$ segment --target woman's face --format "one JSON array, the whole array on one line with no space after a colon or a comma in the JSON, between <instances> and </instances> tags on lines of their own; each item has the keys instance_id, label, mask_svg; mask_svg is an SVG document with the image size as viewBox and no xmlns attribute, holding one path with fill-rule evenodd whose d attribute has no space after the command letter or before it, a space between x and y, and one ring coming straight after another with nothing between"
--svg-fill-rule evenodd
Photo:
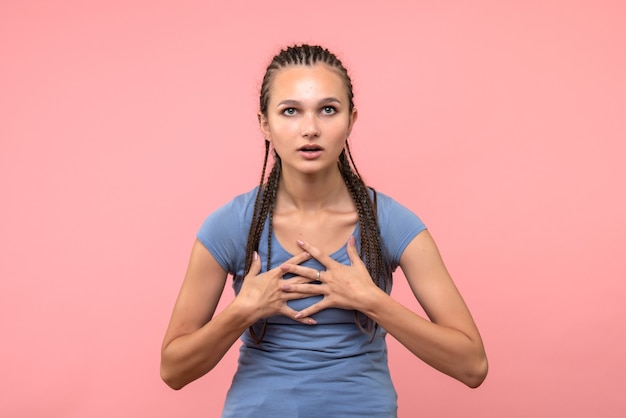
<instances>
[{"instance_id":1,"label":"woman's face","mask_svg":"<svg viewBox=\"0 0 626 418\"><path fill-rule=\"evenodd\" d=\"M336 163L357 116L356 109L351 110L345 85L340 75L328 65L322 63L311 66L291 66L278 70L274 75L270 86L267 115L259 114L260 126L266 139L272 143L275 151L282 159L282 169L285 174L313 174L327 170L337 168Z\"/></svg>"}]
</instances>

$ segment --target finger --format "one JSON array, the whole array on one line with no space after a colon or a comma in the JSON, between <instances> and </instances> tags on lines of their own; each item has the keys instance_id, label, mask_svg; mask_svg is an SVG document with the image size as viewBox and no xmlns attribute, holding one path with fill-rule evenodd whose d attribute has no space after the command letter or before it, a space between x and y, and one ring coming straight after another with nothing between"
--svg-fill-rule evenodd
<instances>
[{"instance_id":1,"label":"finger","mask_svg":"<svg viewBox=\"0 0 626 418\"><path fill-rule=\"evenodd\" d=\"M294 319L299 320L303 318L308 318L317 313L325 309L327 304L326 299L322 299L321 301L314 304L300 311L295 314Z\"/></svg>"},{"instance_id":2,"label":"finger","mask_svg":"<svg viewBox=\"0 0 626 418\"><path fill-rule=\"evenodd\" d=\"M248 275L256 276L260 273L262 266L262 264L257 252L256 251L253 253L253 257L251 265L249 271Z\"/></svg>"},{"instance_id":3,"label":"finger","mask_svg":"<svg viewBox=\"0 0 626 418\"><path fill-rule=\"evenodd\" d=\"M306 298L317 295L315 294L308 293L304 293L297 291L293 290L295 291L286 290L281 288L282 291L283 289L283 295L282 299L286 301L287 301L302 299Z\"/></svg>"},{"instance_id":4,"label":"finger","mask_svg":"<svg viewBox=\"0 0 626 418\"><path fill-rule=\"evenodd\" d=\"M284 275L285 274L285 270L283 269L283 265L298 265L310 259L312 257L311 256L308 252L304 251L294 256L288 260L284 263L273 269L272 270L276 273L280 273L280 275Z\"/></svg>"},{"instance_id":5,"label":"finger","mask_svg":"<svg viewBox=\"0 0 626 418\"><path fill-rule=\"evenodd\" d=\"M312 245L305 241L297 240L297 244L304 250L310 254L311 256L317 260L323 265L328 268L332 264L334 260L320 250L316 247Z\"/></svg>"},{"instance_id":6,"label":"finger","mask_svg":"<svg viewBox=\"0 0 626 418\"><path fill-rule=\"evenodd\" d=\"M289 279L283 279L282 285L286 285L303 284L307 284L318 280L316 278L312 278L296 275L296 276L288 278Z\"/></svg>"},{"instance_id":7,"label":"finger","mask_svg":"<svg viewBox=\"0 0 626 418\"><path fill-rule=\"evenodd\" d=\"M286 263L298 265L310 259L311 258L311 254L306 251L302 251L302 252L294 256L290 259L286 261Z\"/></svg>"},{"instance_id":8,"label":"finger","mask_svg":"<svg viewBox=\"0 0 626 418\"><path fill-rule=\"evenodd\" d=\"M316 320L309 316L301 316L297 317L300 313L288 307L287 308L286 307L282 313L282 314L287 317L303 324L309 325L313 325L318 324Z\"/></svg>"},{"instance_id":9,"label":"finger","mask_svg":"<svg viewBox=\"0 0 626 418\"><path fill-rule=\"evenodd\" d=\"M285 292L291 294L296 293L305 297L317 295L326 295L325 287L318 284L285 284L280 287Z\"/></svg>"},{"instance_id":10,"label":"finger","mask_svg":"<svg viewBox=\"0 0 626 418\"><path fill-rule=\"evenodd\" d=\"M319 270L308 267L298 265L290 264L284 264L280 266L284 274L291 273L302 279L306 279L307 282L314 281L322 281L321 272Z\"/></svg>"},{"instance_id":11,"label":"finger","mask_svg":"<svg viewBox=\"0 0 626 418\"><path fill-rule=\"evenodd\" d=\"M355 265L355 263L362 263L362 259L360 257L356 244L356 240L354 236L352 236L348 239L347 246L347 254L349 258L350 262L350 265Z\"/></svg>"}]
</instances>

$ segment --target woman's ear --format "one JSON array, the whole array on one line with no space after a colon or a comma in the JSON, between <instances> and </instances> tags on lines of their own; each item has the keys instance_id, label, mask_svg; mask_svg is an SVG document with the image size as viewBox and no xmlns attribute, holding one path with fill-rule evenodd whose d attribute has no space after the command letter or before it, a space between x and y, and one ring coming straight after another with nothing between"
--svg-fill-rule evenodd
<instances>
[{"instance_id":1,"label":"woman's ear","mask_svg":"<svg viewBox=\"0 0 626 418\"><path fill-rule=\"evenodd\" d=\"M358 112L356 108L353 108L350 116L350 120L348 130L348 136L349 136L354 125L358 117Z\"/></svg>"},{"instance_id":2,"label":"woman's ear","mask_svg":"<svg viewBox=\"0 0 626 418\"><path fill-rule=\"evenodd\" d=\"M271 140L271 136L270 132L269 125L267 118L260 110L258 114L259 127L264 137L266 141L272 142Z\"/></svg>"}]
</instances>

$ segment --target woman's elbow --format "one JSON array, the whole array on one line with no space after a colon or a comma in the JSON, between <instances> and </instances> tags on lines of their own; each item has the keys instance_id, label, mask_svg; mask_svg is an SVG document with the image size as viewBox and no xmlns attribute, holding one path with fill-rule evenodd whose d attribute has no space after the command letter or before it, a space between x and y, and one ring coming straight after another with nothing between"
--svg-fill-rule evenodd
<instances>
[{"instance_id":1,"label":"woman's elbow","mask_svg":"<svg viewBox=\"0 0 626 418\"><path fill-rule=\"evenodd\" d=\"M160 373L161 378L166 385L175 390L179 390L183 388L186 384L179 379L176 375L168 371L167 368L162 365L161 364Z\"/></svg>"},{"instance_id":2,"label":"woman's elbow","mask_svg":"<svg viewBox=\"0 0 626 418\"><path fill-rule=\"evenodd\" d=\"M475 361L470 370L469 369L462 380L461 378L462 383L471 388L478 388L484 381L488 373L488 362L486 356L482 356L479 360Z\"/></svg>"},{"instance_id":3,"label":"woman's elbow","mask_svg":"<svg viewBox=\"0 0 626 418\"><path fill-rule=\"evenodd\" d=\"M160 364L160 376L164 383L172 389L179 390L186 386L190 381L185 374L181 372L182 370L181 365L171 361L172 359L168 358L167 353L162 353L162 356Z\"/></svg>"}]
</instances>

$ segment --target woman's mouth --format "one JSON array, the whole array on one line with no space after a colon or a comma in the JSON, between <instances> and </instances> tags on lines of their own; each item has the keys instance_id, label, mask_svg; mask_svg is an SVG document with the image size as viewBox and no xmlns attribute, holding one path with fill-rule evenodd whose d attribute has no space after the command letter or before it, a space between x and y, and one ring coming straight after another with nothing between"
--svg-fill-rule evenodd
<instances>
[{"instance_id":1,"label":"woman's mouth","mask_svg":"<svg viewBox=\"0 0 626 418\"><path fill-rule=\"evenodd\" d=\"M305 159L309 159L309 160L318 158L322 153L323 149L322 147L315 145L306 145L298 149L299 154L305 158Z\"/></svg>"}]
</instances>

